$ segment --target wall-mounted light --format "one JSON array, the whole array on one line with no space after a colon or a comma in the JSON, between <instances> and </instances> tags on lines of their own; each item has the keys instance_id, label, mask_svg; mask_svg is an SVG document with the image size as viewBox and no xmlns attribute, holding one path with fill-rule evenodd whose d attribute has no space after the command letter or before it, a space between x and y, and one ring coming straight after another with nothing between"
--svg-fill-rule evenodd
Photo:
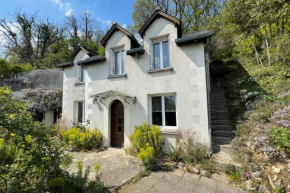
<instances>
[{"instance_id":1,"label":"wall-mounted light","mask_svg":"<svg viewBox=\"0 0 290 193\"><path fill-rule=\"evenodd\" d=\"M133 104L135 104L137 100L137 97L135 95L132 99Z\"/></svg>"}]
</instances>

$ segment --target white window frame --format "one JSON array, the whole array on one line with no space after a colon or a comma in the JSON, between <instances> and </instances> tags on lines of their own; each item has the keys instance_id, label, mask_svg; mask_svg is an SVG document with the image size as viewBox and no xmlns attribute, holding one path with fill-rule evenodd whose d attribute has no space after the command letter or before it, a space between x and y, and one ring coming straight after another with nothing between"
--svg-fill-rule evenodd
<instances>
[{"instance_id":1,"label":"white window frame","mask_svg":"<svg viewBox=\"0 0 290 193\"><path fill-rule=\"evenodd\" d=\"M177 129L178 127L178 112L177 107L178 109L177 102L177 97L176 93L167 93L165 94L154 94L149 96L149 112L150 116L149 117L149 124L152 125L153 125L153 121L152 102L152 97L161 97L162 109L162 125L156 125L163 129ZM176 122L176 126L166 126L165 107L165 96L171 96L174 95L175 97L175 104Z\"/></svg>"},{"instance_id":2,"label":"white window frame","mask_svg":"<svg viewBox=\"0 0 290 193\"><path fill-rule=\"evenodd\" d=\"M160 44L160 69L163 69L170 68L171 66L171 64L170 59L171 61L170 52L170 39L168 34L165 35L153 38L151 38L149 43L151 44L150 48L151 56L150 61L151 59L151 70L160 70L158 69L156 69L155 66L154 44ZM163 56L163 48L162 43L166 41L168 42L168 60L169 62L168 67L164 67Z\"/></svg>"},{"instance_id":3,"label":"white window frame","mask_svg":"<svg viewBox=\"0 0 290 193\"><path fill-rule=\"evenodd\" d=\"M75 101L75 119L77 123L79 123L84 124L85 122L85 101ZM79 122L78 119L79 105L77 104L82 103L83 104L82 115L82 122Z\"/></svg>"},{"instance_id":4,"label":"white window frame","mask_svg":"<svg viewBox=\"0 0 290 193\"><path fill-rule=\"evenodd\" d=\"M125 52L124 45L120 46L112 48L111 49L111 75L121 75L126 73L125 71L126 67L125 66L126 62L125 61ZM120 52L120 58L121 56L120 65L121 72L122 73L116 74L116 62L115 57L117 52ZM122 50L124 54L124 56L123 61L122 60ZM122 61L123 63L123 64L122 66Z\"/></svg>"}]
</instances>

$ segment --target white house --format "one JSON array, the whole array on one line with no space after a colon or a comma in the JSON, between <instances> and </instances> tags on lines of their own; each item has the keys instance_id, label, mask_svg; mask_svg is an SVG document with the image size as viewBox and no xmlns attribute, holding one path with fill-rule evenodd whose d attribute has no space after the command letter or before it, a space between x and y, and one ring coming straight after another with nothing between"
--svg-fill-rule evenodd
<instances>
[{"instance_id":1,"label":"white house","mask_svg":"<svg viewBox=\"0 0 290 193\"><path fill-rule=\"evenodd\" d=\"M90 128L97 128L104 134L104 143L109 146L126 146L131 145L128 137L133 131L134 127L146 122L150 125L157 125L161 127L162 134L165 138L165 147L167 151L176 146L176 137L179 131L194 131L196 139L211 146L211 134L209 116L209 80L208 55L206 51L206 45L213 33L205 31L198 32L186 36L181 34L181 25L179 20L157 9L150 18L142 27L139 32L144 41L142 47L130 32L115 23L100 42L105 48L105 56L96 55L86 47L80 45L73 55L74 61L58 65L63 71L63 114L71 121L82 123L88 123Z\"/></svg>"}]
</instances>

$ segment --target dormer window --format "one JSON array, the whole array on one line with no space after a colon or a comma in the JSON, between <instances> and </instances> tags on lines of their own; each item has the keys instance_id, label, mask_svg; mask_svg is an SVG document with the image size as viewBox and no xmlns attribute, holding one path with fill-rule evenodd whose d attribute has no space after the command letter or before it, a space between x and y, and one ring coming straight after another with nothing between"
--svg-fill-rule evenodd
<instances>
[{"instance_id":1,"label":"dormer window","mask_svg":"<svg viewBox=\"0 0 290 193\"><path fill-rule=\"evenodd\" d=\"M113 48L112 51L112 55L111 53L112 61L111 59L112 64L111 71L111 75L120 75L125 74L125 63L124 46L117 48Z\"/></svg>"},{"instance_id":2,"label":"dormer window","mask_svg":"<svg viewBox=\"0 0 290 193\"><path fill-rule=\"evenodd\" d=\"M114 52L115 54L115 75L122 74L126 73L125 72L124 56L124 50L122 49L123 50L119 50Z\"/></svg>"},{"instance_id":3,"label":"dormer window","mask_svg":"<svg viewBox=\"0 0 290 193\"><path fill-rule=\"evenodd\" d=\"M153 44L154 56L154 69L161 69L169 67L169 53L168 40L161 40L158 42Z\"/></svg>"},{"instance_id":4,"label":"dormer window","mask_svg":"<svg viewBox=\"0 0 290 193\"><path fill-rule=\"evenodd\" d=\"M77 81L78 83L82 83L85 82L85 74L84 70L86 70L82 67L84 66L78 65L77 68L77 78L78 76Z\"/></svg>"},{"instance_id":5,"label":"dormer window","mask_svg":"<svg viewBox=\"0 0 290 193\"><path fill-rule=\"evenodd\" d=\"M168 36L164 37L151 39L152 46L151 49L152 50L151 57L151 70L158 70L168 68L170 67L169 54L169 43Z\"/></svg>"}]
</instances>

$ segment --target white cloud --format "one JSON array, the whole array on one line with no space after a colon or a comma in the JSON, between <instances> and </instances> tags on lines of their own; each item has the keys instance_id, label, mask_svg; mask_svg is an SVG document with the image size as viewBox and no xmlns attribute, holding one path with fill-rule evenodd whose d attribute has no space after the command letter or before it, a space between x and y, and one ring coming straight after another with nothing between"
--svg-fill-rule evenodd
<instances>
[{"instance_id":1,"label":"white cloud","mask_svg":"<svg viewBox=\"0 0 290 193\"><path fill-rule=\"evenodd\" d=\"M106 25L111 26L113 22L112 20L103 20L99 17L96 19L101 23Z\"/></svg>"},{"instance_id":2,"label":"white cloud","mask_svg":"<svg viewBox=\"0 0 290 193\"><path fill-rule=\"evenodd\" d=\"M70 16L73 12L72 6L71 3L67 2L63 2L62 0L48 0L50 1L57 5L61 11L63 11L65 14L65 16Z\"/></svg>"},{"instance_id":3,"label":"white cloud","mask_svg":"<svg viewBox=\"0 0 290 193\"><path fill-rule=\"evenodd\" d=\"M128 25L127 24L123 24L122 27L125 29L127 29Z\"/></svg>"}]
</instances>

